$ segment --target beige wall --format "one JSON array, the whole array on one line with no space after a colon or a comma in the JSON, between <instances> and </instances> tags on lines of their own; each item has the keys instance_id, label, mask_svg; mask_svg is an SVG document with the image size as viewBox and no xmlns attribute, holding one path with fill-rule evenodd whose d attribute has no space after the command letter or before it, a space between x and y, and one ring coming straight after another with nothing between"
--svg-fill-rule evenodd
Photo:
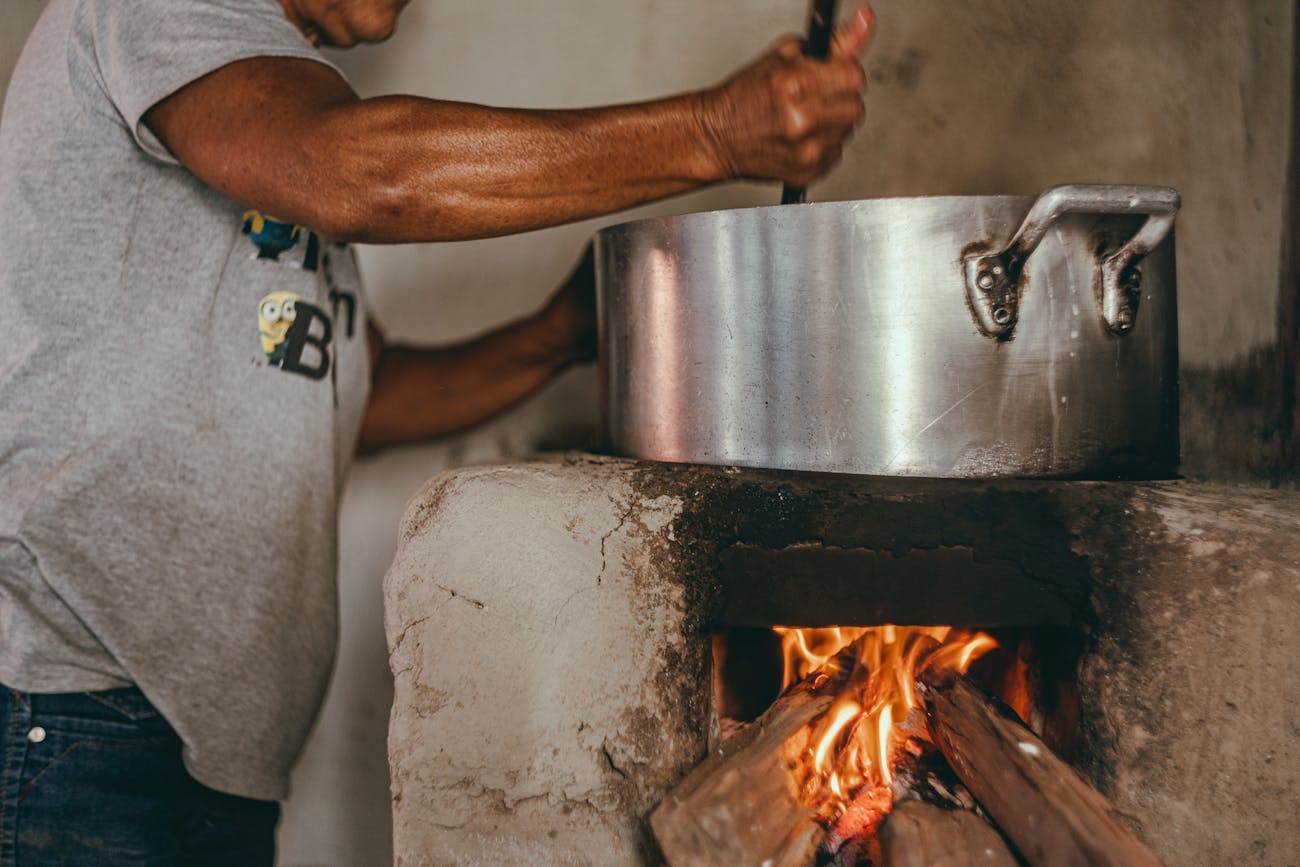
<instances>
[{"instance_id":1,"label":"beige wall","mask_svg":"<svg viewBox=\"0 0 1300 867\"><path fill-rule=\"evenodd\" d=\"M1110 181L1172 185L1182 191L1185 205L1178 225L1183 360L1196 365L1228 360L1274 338L1282 185L1288 114L1291 2L1279 0L1216 4L1183 0L956 3L946 0L877 0L882 25L868 62L873 83L867 122L837 171L813 193L823 199L962 193L1032 193L1054 183ZM355 82L366 93L400 90L514 106L577 105L655 95L719 79L777 33L800 26L804 4L783 0L701 4L685 0L636 0L599 4L559 0L506 5L422 0L412 6L395 41L348 59ZM537 256L556 273L590 226L483 244L386 252L366 259L383 311L424 333L452 336L537 295ZM436 264L443 279L434 296L451 297L471 278L511 283L502 295L447 310L411 278ZM772 187L681 198L654 210L678 211L773 201Z\"/></svg>"},{"instance_id":2,"label":"beige wall","mask_svg":"<svg viewBox=\"0 0 1300 867\"><path fill-rule=\"evenodd\" d=\"M7 89L13 66L16 62L26 37L44 5L43 0L0 0L0 105L3 101L2 96Z\"/></svg>"},{"instance_id":3,"label":"beige wall","mask_svg":"<svg viewBox=\"0 0 1300 867\"><path fill-rule=\"evenodd\" d=\"M1293 5L1289 0L1150 0L1028 1L877 0L881 31L868 61L872 82L867 121L835 174L810 192L813 199L960 193L1030 193L1059 182L1114 181L1167 184L1182 190L1185 206L1178 223L1181 350L1185 364L1224 367L1275 339ZM342 61L363 94L398 91L519 106L568 106L648 97L716 81L780 33L802 27L805 0L698 3L693 0L531 0L512 4L452 0L415 0L390 44L349 52ZM389 696L378 584L393 553L397 520L406 497L431 474L446 466L525 452L542 445L578 441L596 421L593 374L576 370L512 414L469 436L361 461L342 504L343 645L330 701L301 768L282 829L283 864L348 866L382 863L388 852L384 737ZM538 305L599 223L594 222L512 238L462 244L365 249L361 260L376 315L393 337L423 341L453 340ZM637 212L702 210L776 202L780 190L770 185L739 185L688 196ZM40 2L0 0L0 83L4 80Z\"/></svg>"}]
</instances>

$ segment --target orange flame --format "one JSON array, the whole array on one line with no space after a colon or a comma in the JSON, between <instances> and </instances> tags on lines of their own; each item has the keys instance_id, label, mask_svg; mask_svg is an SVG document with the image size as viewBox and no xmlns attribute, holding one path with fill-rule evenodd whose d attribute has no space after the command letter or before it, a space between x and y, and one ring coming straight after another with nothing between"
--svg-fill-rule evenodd
<instances>
[{"instance_id":1,"label":"orange flame","mask_svg":"<svg viewBox=\"0 0 1300 867\"><path fill-rule=\"evenodd\" d=\"M844 666L853 666L846 681L827 712L817 720L810 742L810 761L803 787L810 801L824 805L831 819L839 815L862 787L887 789L892 785L895 753L905 739L896 728L919 703L915 690L915 679L930 669L950 669L964 673L977 658L998 645L988 634L941 627L903 627L888 625L876 627L835 627L819 629L774 628L782 638L785 688L820 669L822 674L843 674ZM851 644L854 650L842 657L836 655Z\"/></svg>"}]
</instances>

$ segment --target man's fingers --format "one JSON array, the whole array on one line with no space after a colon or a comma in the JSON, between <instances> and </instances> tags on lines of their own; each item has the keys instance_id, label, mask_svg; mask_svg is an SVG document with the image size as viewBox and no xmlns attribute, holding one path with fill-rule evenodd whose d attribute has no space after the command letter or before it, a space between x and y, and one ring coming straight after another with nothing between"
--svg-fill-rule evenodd
<instances>
[{"instance_id":1,"label":"man's fingers","mask_svg":"<svg viewBox=\"0 0 1300 867\"><path fill-rule=\"evenodd\" d=\"M816 73L821 79L821 89L838 91L860 93L866 86L866 75L859 62L855 59L837 59L829 62L820 63L815 67Z\"/></svg>"},{"instance_id":2,"label":"man's fingers","mask_svg":"<svg viewBox=\"0 0 1300 867\"><path fill-rule=\"evenodd\" d=\"M794 60L798 58L802 55L802 48L803 42L801 37L791 35L783 37L774 45L773 49L774 53L786 60Z\"/></svg>"},{"instance_id":3,"label":"man's fingers","mask_svg":"<svg viewBox=\"0 0 1300 867\"><path fill-rule=\"evenodd\" d=\"M856 94L829 95L821 100L809 116L808 122L801 128L792 129L793 136L800 139L829 133L833 135L843 129L855 127L863 118L865 111L862 99Z\"/></svg>"},{"instance_id":4,"label":"man's fingers","mask_svg":"<svg viewBox=\"0 0 1300 867\"><path fill-rule=\"evenodd\" d=\"M863 119L865 115L865 108L861 99L856 97L844 97L827 102L824 115L828 123L835 126L852 128L857 126Z\"/></svg>"},{"instance_id":5,"label":"man's fingers","mask_svg":"<svg viewBox=\"0 0 1300 867\"><path fill-rule=\"evenodd\" d=\"M870 5L863 3L835 32L832 50L832 57L855 58L864 50L870 41L875 29L875 14Z\"/></svg>"},{"instance_id":6,"label":"man's fingers","mask_svg":"<svg viewBox=\"0 0 1300 867\"><path fill-rule=\"evenodd\" d=\"M798 37L784 37L766 54L720 87L708 122L716 126L714 148L719 167L729 177L772 178L803 186L825 173L842 157L843 146L863 117L866 76L857 54L865 47L874 25L874 15L866 4L856 9L837 31L832 55L825 59L803 57Z\"/></svg>"}]
</instances>

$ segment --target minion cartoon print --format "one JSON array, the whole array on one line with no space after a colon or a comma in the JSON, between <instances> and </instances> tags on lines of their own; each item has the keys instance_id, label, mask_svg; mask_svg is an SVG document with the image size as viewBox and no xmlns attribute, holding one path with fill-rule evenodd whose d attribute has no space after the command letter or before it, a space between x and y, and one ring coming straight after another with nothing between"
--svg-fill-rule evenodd
<instances>
[{"instance_id":1,"label":"minion cartoon print","mask_svg":"<svg viewBox=\"0 0 1300 867\"><path fill-rule=\"evenodd\" d=\"M268 366L316 380L324 379L331 370L331 342L334 336L334 323L330 313L291 291L277 290L265 295L258 303L257 312L260 347ZM317 234L303 227L279 221L253 209L242 214L242 231L258 249L257 260L269 267L285 267L320 273L323 278L334 317L344 316L341 321L347 339L353 339L357 305L354 293L340 291L335 284L328 250L322 251L322 244Z\"/></svg>"},{"instance_id":2,"label":"minion cartoon print","mask_svg":"<svg viewBox=\"0 0 1300 867\"><path fill-rule=\"evenodd\" d=\"M258 249L258 259L278 260L280 254L292 248L297 242L303 231L299 226L281 221L255 210L249 210L243 214L243 231Z\"/></svg>"},{"instance_id":3,"label":"minion cartoon print","mask_svg":"<svg viewBox=\"0 0 1300 867\"><path fill-rule=\"evenodd\" d=\"M316 271L319 265L321 250L321 241L316 233L302 226L282 221L256 210L248 210L242 214L242 231L249 239L257 250L256 258L263 261L296 266L308 271ZM292 253L285 259L280 258L287 253Z\"/></svg>"},{"instance_id":4,"label":"minion cartoon print","mask_svg":"<svg viewBox=\"0 0 1300 867\"><path fill-rule=\"evenodd\" d=\"M258 304L258 327L261 347L269 365L313 379L323 379L330 367L329 347L333 332L331 320L323 310L305 301L294 293L286 291L273 291L264 297Z\"/></svg>"},{"instance_id":5,"label":"minion cartoon print","mask_svg":"<svg viewBox=\"0 0 1300 867\"><path fill-rule=\"evenodd\" d=\"M286 335L296 318L297 306L301 299L298 295L285 291L275 291L264 297L258 305L259 332L262 348L270 364L277 367L282 366L288 344Z\"/></svg>"}]
</instances>

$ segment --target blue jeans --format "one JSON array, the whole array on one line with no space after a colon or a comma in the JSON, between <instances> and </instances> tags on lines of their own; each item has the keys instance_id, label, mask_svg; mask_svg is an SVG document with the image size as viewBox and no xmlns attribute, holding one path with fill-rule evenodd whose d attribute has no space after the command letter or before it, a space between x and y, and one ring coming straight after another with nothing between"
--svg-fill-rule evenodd
<instances>
[{"instance_id":1,"label":"blue jeans","mask_svg":"<svg viewBox=\"0 0 1300 867\"><path fill-rule=\"evenodd\" d=\"M0 687L0 867L53 867L57 865L192 867L270 867L274 860L274 832L280 805L221 793L197 783L183 767L179 737L136 688L69 694L32 694Z\"/></svg>"}]
</instances>

